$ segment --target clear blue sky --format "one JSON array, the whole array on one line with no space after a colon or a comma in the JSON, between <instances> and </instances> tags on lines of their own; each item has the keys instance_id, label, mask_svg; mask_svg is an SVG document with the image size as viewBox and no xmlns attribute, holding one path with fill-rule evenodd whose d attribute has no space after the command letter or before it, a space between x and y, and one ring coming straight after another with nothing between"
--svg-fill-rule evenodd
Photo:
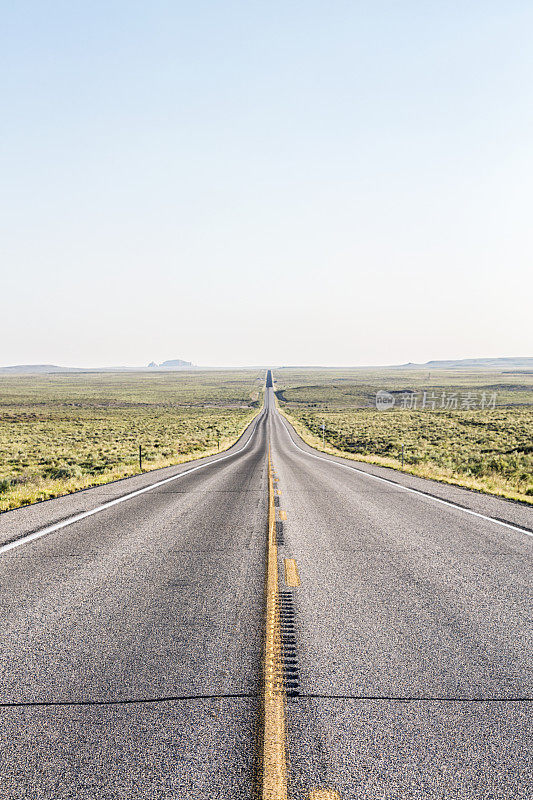
<instances>
[{"instance_id":1,"label":"clear blue sky","mask_svg":"<svg viewBox=\"0 0 533 800\"><path fill-rule=\"evenodd\" d=\"M2 281L1 364L44 362L77 365L135 365L179 356L203 365L286 364L382 364L453 357L532 355L533 59L533 4L529 1L305 2L134 2L33 2L1 3L0 50L1 162L0 207Z\"/></svg>"}]
</instances>

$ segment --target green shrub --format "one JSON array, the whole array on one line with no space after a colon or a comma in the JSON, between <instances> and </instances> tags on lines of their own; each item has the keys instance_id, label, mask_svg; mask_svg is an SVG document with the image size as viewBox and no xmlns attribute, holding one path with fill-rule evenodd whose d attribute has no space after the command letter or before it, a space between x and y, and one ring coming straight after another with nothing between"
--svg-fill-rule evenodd
<instances>
[{"instance_id":1,"label":"green shrub","mask_svg":"<svg viewBox=\"0 0 533 800\"><path fill-rule=\"evenodd\" d=\"M75 465L62 464L56 467L48 468L46 475L56 480L73 478L82 476L82 471L79 466Z\"/></svg>"}]
</instances>

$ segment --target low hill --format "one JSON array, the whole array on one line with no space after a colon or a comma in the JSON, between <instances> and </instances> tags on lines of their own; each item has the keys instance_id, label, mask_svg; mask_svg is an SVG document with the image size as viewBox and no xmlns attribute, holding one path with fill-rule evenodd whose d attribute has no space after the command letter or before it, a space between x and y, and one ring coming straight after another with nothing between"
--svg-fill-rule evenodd
<instances>
[{"instance_id":1,"label":"low hill","mask_svg":"<svg viewBox=\"0 0 533 800\"><path fill-rule=\"evenodd\" d=\"M17 365L0 367L0 373L18 373L41 374L71 371L80 371L75 368L69 367L63 367L55 365L43 364L39 364L37 365Z\"/></svg>"},{"instance_id":2,"label":"low hill","mask_svg":"<svg viewBox=\"0 0 533 800\"><path fill-rule=\"evenodd\" d=\"M533 357L504 357L502 358L483 358L469 359L447 360L435 360L424 363L410 363L399 365L398 368L407 369L443 369L447 370L464 368L465 369L495 369L499 370L508 369L533 369Z\"/></svg>"}]
</instances>

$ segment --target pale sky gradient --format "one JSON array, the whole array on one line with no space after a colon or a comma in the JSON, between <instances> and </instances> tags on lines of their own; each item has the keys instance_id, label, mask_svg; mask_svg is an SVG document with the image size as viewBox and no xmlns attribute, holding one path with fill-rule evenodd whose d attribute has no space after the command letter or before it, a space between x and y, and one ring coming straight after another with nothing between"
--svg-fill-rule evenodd
<instances>
[{"instance_id":1,"label":"pale sky gradient","mask_svg":"<svg viewBox=\"0 0 533 800\"><path fill-rule=\"evenodd\" d=\"M113 0L27 2L1 3L0 48L0 185L1 333L0 364L51 363L80 366L134 365L180 357L202 365L290 364L385 364L453 357L532 355L533 65L533 3L509 0L300 2Z\"/></svg>"}]
</instances>

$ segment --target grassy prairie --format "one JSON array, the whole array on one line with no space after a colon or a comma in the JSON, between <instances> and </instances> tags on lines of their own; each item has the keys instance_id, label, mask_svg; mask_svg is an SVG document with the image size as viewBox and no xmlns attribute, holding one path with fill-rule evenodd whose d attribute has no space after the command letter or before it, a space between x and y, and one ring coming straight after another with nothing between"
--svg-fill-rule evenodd
<instances>
[{"instance_id":1,"label":"grassy prairie","mask_svg":"<svg viewBox=\"0 0 533 800\"><path fill-rule=\"evenodd\" d=\"M262 403L264 373L259 371L219 372L182 371L145 373L67 373L51 375L0 376L0 511L6 510L138 473L138 448L142 444L144 469L148 470L197 458L229 447L256 414Z\"/></svg>"},{"instance_id":2,"label":"grassy prairie","mask_svg":"<svg viewBox=\"0 0 533 800\"><path fill-rule=\"evenodd\" d=\"M280 407L307 442L322 450L322 423L326 451L401 470L401 450L404 445L404 471L533 504L533 374L455 370L451 371L391 370L284 370L274 373L275 388ZM395 398L394 406L382 412L376 409L377 390L386 390ZM409 408L416 396L416 408Z\"/></svg>"}]
</instances>

